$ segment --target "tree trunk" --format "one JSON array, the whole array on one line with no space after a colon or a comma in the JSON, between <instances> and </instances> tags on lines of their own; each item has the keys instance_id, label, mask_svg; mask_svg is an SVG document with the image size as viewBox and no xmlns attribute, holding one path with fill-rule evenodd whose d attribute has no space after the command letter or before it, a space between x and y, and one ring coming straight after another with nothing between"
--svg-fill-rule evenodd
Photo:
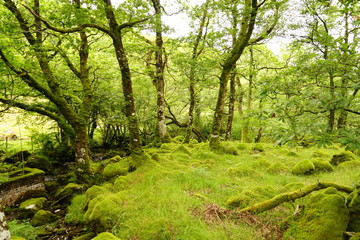
<instances>
[{"instance_id":1,"label":"tree trunk","mask_svg":"<svg viewBox=\"0 0 360 240\"><path fill-rule=\"evenodd\" d=\"M156 60L155 64L156 68L156 72L154 78L154 83L157 93L157 131L160 142L165 143L172 141L169 135L168 136L165 118L165 88L164 90L165 82L164 78L165 76L164 72L165 66L165 60L163 56L163 51L162 25L162 21L161 16L162 16L160 0L152 0L153 6L154 7L156 16L155 15L156 41L156 45L155 58Z\"/></svg>"},{"instance_id":2,"label":"tree trunk","mask_svg":"<svg viewBox=\"0 0 360 240\"><path fill-rule=\"evenodd\" d=\"M213 120L212 129L210 137L210 149L217 149L221 147L220 138L221 132L222 122L224 111L225 101L227 86L229 75L231 71L242 54L249 41L251 36L254 29L255 22L258 8L257 4L257 0L246 0L244 8L245 8L243 16L241 23L241 27L238 38L233 48L228 56L225 60L223 65L221 74L219 79L220 83L218 97Z\"/></svg>"},{"instance_id":3,"label":"tree trunk","mask_svg":"<svg viewBox=\"0 0 360 240\"><path fill-rule=\"evenodd\" d=\"M335 110L336 112L335 103L336 99L335 98L335 88L334 77L332 73L329 73L329 89L330 93L331 101L328 118L328 132L332 132L334 130L335 118Z\"/></svg>"},{"instance_id":4,"label":"tree trunk","mask_svg":"<svg viewBox=\"0 0 360 240\"><path fill-rule=\"evenodd\" d=\"M225 139L228 140L230 140L232 135L232 129L234 114L235 105L236 95L236 85L235 81L236 75L236 69L234 72L234 69L230 77L230 86L229 103L229 107L227 124L226 135Z\"/></svg>"}]
</instances>

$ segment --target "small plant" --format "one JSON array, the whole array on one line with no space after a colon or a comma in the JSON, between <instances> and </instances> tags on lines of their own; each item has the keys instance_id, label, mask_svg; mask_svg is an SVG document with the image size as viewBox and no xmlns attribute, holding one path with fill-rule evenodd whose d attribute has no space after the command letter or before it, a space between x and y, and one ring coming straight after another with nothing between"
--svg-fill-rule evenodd
<instances>
[{"instance_id":1,"label":"small plant","mask_svg":"<svg viewBox=\"0 0 360 240\"><path fill-rule=\"evenodd\" d=\"M22 237L28 240L36 240L38 239L36 228L31 225L31 224L26 222L22 222L14 220L15 221L12 221L8 222L8 226L11 234L11 236L15 236Z\"/></svg>"}]
</instances>

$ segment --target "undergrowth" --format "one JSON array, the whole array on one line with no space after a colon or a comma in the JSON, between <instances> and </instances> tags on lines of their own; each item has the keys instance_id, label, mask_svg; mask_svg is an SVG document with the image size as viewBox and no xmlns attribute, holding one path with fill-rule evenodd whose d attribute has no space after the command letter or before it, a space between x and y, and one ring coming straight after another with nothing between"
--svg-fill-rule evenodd
<instances>
[{"instance_id":1,"label":"undergrowth","mask_svg":"<svg viewBox=\"0 0 360 240\"><path fill-rule=\"evenodd\" d=\"M287 217L292 215L297 205L304 203L306 199L299 199L292 203L286 203L258 216L241 216L236 212L237 208L253 204L268 199L289 189L320 181L329 181L352 186L359 180L358 169L334 168L334 172L322 172L309 175L293 175L290 170L300 161L306 159L321 159L327 161L342 150L334 147L328 149L276 147L269 144L262 144L263 151L258 151L253 144L244 144L224 142L230 148L237 148L237 155L211 151L206 143L190 144L168 143L159 148L150 148L145 150L154 161L125 176L121 176L101 188L100 197L90 193L74 197L65 220L71 223L87 222L96 225L96 208L98 204L101 211L101 221L107 223L106 227L118 237L122 239L232 239L280 239L281 233L280 227ZM109 218L115 210L110 207L107 209L101 201L109 198L122 205L116 211L116 216L109 219L102 218L108 214ZM91 220L82 218L86 211L87 202L91 208Z\"/></svg>"}]
</instances>

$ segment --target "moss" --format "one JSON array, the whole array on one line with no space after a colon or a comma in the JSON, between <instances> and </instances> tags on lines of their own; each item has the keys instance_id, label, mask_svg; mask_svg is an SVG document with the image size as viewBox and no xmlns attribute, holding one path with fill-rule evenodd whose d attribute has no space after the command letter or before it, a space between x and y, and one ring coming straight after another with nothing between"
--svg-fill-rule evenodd
<instances>
[{"instance_id":1,"label":"moss","mask_svg":"<svg viewBox=\"0 0 360 240\"><path fill-rule=\"evenodd\" d=\"M292 151L288 151L286 154L287 156L294 157L300 157L300 155Z\"/></svg>"},{"instance_id":2,"label":"moss","mask_svg":"<svg viewBox=\"0 0 360 240\"><path fill-rule=\"evenodd\" d=\"M85 194L88 201L89 201L100 195L105 194L109 194L113 192L107 188L101 186L95 185L91 187L85 192Z\"/></svg>"},{"instance_id":3,"label":"moss","mask_svg":"<svg viewBox=\"0 0 360 240\"><path fill-rule=\"evenodd\" d=\"M348 239L350 240L360 240L360 233L354 233L355 234Z\"/></svg>"},{"instance_id":4,"label":"moss","mask_svg":"<svg viewBox=\"0 0 360 240\"><path fill-rule=\"evenodd\" d=\"M129 178L126 176L120 176L115 180L114 185L114 187L116 191L120 191L125 190L128 188L129 182Z\"/></svg>"},{"instance_id":5,"label":"moss","mask_svg":"<svg viewBox=\"0 0 360 240\"><path fill-rule=\"evenodd\" d=\"M234 146L230 145L224 145L226 144L222 145L221 151L226 154L235 155L239 155L238 149Z\"/></svg>"},{"instance_id":6,"label":"moss","mask_svg":"<svg viewBox=\"0 0 360 240\"><path fill-rule=\"evenodd\" d=\"M87 199L85 194L80 194L82 195L77 195L72 198L71 203L68 207L68 209L67 214L66 214L64 219L66 223L71 224L79 224L84 223L84 218L86 203L86 199Z\"/></svg>"},{"instance_id":7,"label":"moss","mask_svg":"<svg viewBox=\"0 0 360 240\"><path fill-rule=\"evenodd\" d=\"M37 168L42 170L46 172L48 172L52 170L52 165L48 157L39 155L31 155L28 159L25 165L27 167L33 168Z\"/></svg>"},{"instance_id":8,"label":"moss","mask_svg":"<svg viewBox=\"0 0 360 240\"><path fill-rule=\"evenodd\" d=\"M305 184L300 182L291 182L293 183L289 183L284 186L281 190L281 192L289 192L301 189L302 188L306 185Z\"/></svg>"},{"instance_id":9,"label":"moss","mask_svg":"<svg viewBox=\"0 0 360 240\"><path fill-rule=\"evenodd\" d=\"M160 147L160 149L168 150L173 151L178 147L178 144L172 143L163 143Z\"/></svg>"},{"instance_id":10,"label":"moss","mask_svg":"<svg viewBox=\"0 0 360 240\"><path fill-rule=\"evenodd\" d=\"M339 154L333 155L332 159L330 161L331 164L335 166L337 166L343 162L352 161L356 159L354 155L354 154L349 151L344 151Z\"/></svg>"},{"instance_id":11,"label":"moss","mask_svg":"<svg viewBox=\"0 0 360 240\"><path fill-rule=\"evenodd\" d=\"M39 198L32 198L25 201L20 204L19 209L20 210L26 212L32 213L34 214L41 209L43 209L44 208L46 203L47 203L47 199L43 197Z\"/></svg>"},{"instance_id":12,"label":"moss","mask_svg":"<svg viewBox=\"0 0 360 240\"><path fill-rule=\"evenodd\" d=\"M25 238L16 236L11 236L11 240L27 240Z\"/></svg>"},{"instance_id":13,"label":"moss","mask_svg":"<svg viewBox=\"0 0 360 240\"><path fill-rule=\"evenodd\" d=\"M246 190L234 196L231 196L227 201L227 206L231 208L243 208L247 207L250 203L259 198L259 196L253 192L249 190Z\"/></svg>"},{"instance_id":14,"label":"moss","mask_svg":"<svg viewBox=\"0 0 360 240\"><path fill-rule=\"evenodd\" d=\"M173 138L172 139L173 142L178 143L183 143L185 139L185 137L181 135L179 135Z\"/></svg>"},{"instance_id":15,"label":"moss","mask_svg":"<svg viewBox=\"0 0 360 240\"><path fill-rule=\"evenodd\" d=\"M291 223L290 227L286 232L283 239L289 239L306 240L310 239L323 240L343 240L343 234L346 230L349 220L349 212L346 207L344 197L334 188L329 188L325 190L315 193L309 199L302 214L295 220Z\"/></svg>"},{"instance_id":16,"label":"moss","mask_svg":"<svg viewBox=\"0 0 360 240\"><path fill-rule=\"evenodd\" d=\"M20 182L26 180L27 178L31 178L37 176L44 176L45 172L41 170L36 168L24 168L12 172L0 174L0 176L2 176L6 177L7 180L2 183L7 183Z\"/></svg>"},{"instance_id":17,"label":"moss","mask_svg":"<svg viewBox=\"0 0 360 240\"><path fill-rule=\"evenodd\" d=\"M102 233L101 233L94 238L91 239L93 240L121 240L112 234L108 232L104 232Z\"/></svg>"},{"instance_id":18,"label":"moss","mask_svg":"<svg viewBox=\"0 0 360 240\"><path fill-rule=\"evenodd\" d=\"M325 158L330 158L330 154L324 152L319 150L317 150L312 153L312 157Z\"/></svg>"},{"instance_id":19,"label":"moss","mask_svg":"<svg viewBox=\"0 0 360 240\"><path fill-rule=\"evenodd\" d=\"M77 237L73 238L73 240L89 240L93 239L96 235L95 233L91 232L89 233L87 233Z\"/></svg>"},{"instance_id":20,"label":"moss","mask_svg":"<svg viewBox=\"0 0 360 240\"><path fill-rule=\"evenodd\" d=\"M122 206L124 197L128 192L126 191L122 191L114 194L103 194L99 195L93 199L89 202L87 210L84 216L86 222L90 223L96 230L105 230L113 228L114 223L118 221L122 214L123 210Z\"/></svg>"},{"instance_id":21,"label":"moss","mask_svg":"<svg viewBox=\"0 0 360 240\"><path fill-rule=\"evenodd\" d=\"M350 219L349 223L348 228L347 230L351 232L360 232L360 189L357 189L352 192L352 193L348 195L347 200L347 205L350 212Z\"/></svg>"},{"instance_id":22,"label":"moss","mask_svg":"<svg viewBox=\"0 0 360 240\"><path fill-rule=\"evenodd\" d=\"M235 147L239 150L247 150L248 148L248 146L246 144L242 143L239 144Z\"/></svg>"},{"instance_id":23,"label":"moss","mask_svg":"<svg viewBox=\"0 0 360 240\"><path fill-rule=\"evenodd\" d=\"M63 199L67 198L71 196L75 193L78 193L84 191L85 187L86 186L74 183L69 183L64 187L60 189L56 192L55 197L57 199Z\"/></svg>"},{"instance_id":24,"label":"moss","mask_svg":"<svg viewBox=\"0 0 360 240\"><path fill-rule=\"evenodd\" d=\"M129 159L127 158L124 159L121 159L121 161L107 165L104 169L103 172L103 176L108 179L119 176L127 175L130 167L129 164Z\"/></svg>"},{"instance_id":25,"label":"moss","mask_svg":"<svg viewBox=\"0 0 360 240\"><path fill-rule=\"evenodd\" d=\"M253 151L258 152L264 152L265 150L263 146L261 145L263 144L256 143L252 148Z\"/></svg>"},{"instance_id":26,"label":"moss","mask_svg":"<svg viewBox=\"0 0 360 240\"><path fill-rule=\"evenodd\" d=\"M30 223L34 226L39 226L47 224L53 222L55 220L56 216L49 211L43 210L39 210L31 220Z\"/></svg>"},{"instance_id":27,"label":"moss","mask_svg":"<svg viewBox=\"0 0 360 240\"><path fill-rule=\"evenodd\" d=\"M266 172L273 174L285 174L289 172L289 171L288 167L284 164L280 162L277 162L273 164L267 168L266 167Z\"/></svg>"},{"instance_id":28,"label":"moss","mask_svg":"<svg viewBox=\"0 0 360 240\"><path fill-rule=\"evenodd\" d=\"M185 153L186 155L190 156L192 155L189 149L183 145L180 145L179 147L175 149L175 152Z\"/></svg>"},{"instance_id":29,"label":"moss","mask_svg":"<svg viewBox=\"0 0 360 240\"><path fill-rule=\"evenodd\" d=\"M153 160L152 162L151 156L143 151L142 149L137 149L139 150L133 150L132 154L130 158L128 158L129 162L129 165L131 169L136 169L146 164L151 164L155 162Z\"/></svg>"},{"instance_id":30,"label":"moss","mask_svg":"<svg viewBox=\"0 0 360 240\"><path fill-rule=\"evenodd\" d=\"M232 174L236 175L238 177L243 177L252 175L256 174L256 171L253 169L247 166L240 166L233 168L229 168L228 171Z\"/></svg>"},{"instance_id":31,"label":"moss","mask_svg":"<svg viewBox=\"0 0 360 240\"><path fill-rule=\"evenodd\" d=\"M253 165L256 168L267 168L271 166L272 165L271 162L263 158L256 160Z\"/></svg>"},{"instance_id":32,"label":"moss","mask_svg":"<svg viewBox=\"0 0 360 240\"><path fill-rule=\"evenodd\" d=\"M304 175L311 174L315 171L315 167L313 163L309 160L303 160L299 162L292 168L291 172L295 175Z\"/></svg>"},{"instance_id":33,"label":"moss","mask_svg":"<svg viewBox=\"0 0 360 240\"><path fill-rule=\"evenodd\" d=\"M341 169L355 169L360 168L360 161L354 160L350 160L352 161L347 161L340 164L337 166Z\"/></svg>"},{"instance_id":34,"label":"moss","mask_svg":"<svg viewBox=\"0 0 360 240\"><path fill-rule=\"evenodd\" d=\"M190 139L189 144L189 145L192 144L190 145L195 145L199 143L196 139Z\"/></svg>"},{"instance_id":35,"label":"moss","mask_svg":"<svg viewBox=\"0 0 360 240\"><path fill-rule=\"evenodd\" d=\"M333 167L332 166L328 161L320 159L313 159L310 161L314 164L315 168L315 172L330 172L334 171Z\"/></svg>"}]
</instances>

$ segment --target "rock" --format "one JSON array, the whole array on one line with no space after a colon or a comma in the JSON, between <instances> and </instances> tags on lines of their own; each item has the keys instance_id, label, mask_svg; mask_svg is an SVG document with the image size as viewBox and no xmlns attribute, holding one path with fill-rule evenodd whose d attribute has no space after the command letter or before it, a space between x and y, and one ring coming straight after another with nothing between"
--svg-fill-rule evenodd
<instances>
[{"instance_id":1,"label":"rock","mask_svg":"<svg viewBox=\"0 0 360 240\"><path fill-rule=\"evenodd\" d=\"M73 195L74 193L78 193L84 191L85 187L84 185L77 184L73 183L69 183L64 187L60 189L56 192L55 197L57 199L67 199Z\"/></svg>"},{"instance_id":2,"label":"rock","mask_svg":"<svg viewBox=\"0 0 360 240\"><path fill-rule=\"evenodd\" d=\"M360 161L356 160L350 160L352 161L347 161L342 163L338 165L338 168L343 169L355 169L360 168Z\"/></svg>"},{"instance_id":3,"label":"rock","mask_svg":"<svg viewBox=\"0 0 360 240\"><path fill-rule=\"evenodd\" d=\"M28 167L33 168L37 168L42 170L46 172L50 172L52 169L52 165L50 161L46 156L36 155L31 155L27 160L25 166Z\"/></svg>"},{"instance_id":4,"label":"rock","mask_svg":"<svg viewBox=\"0 0 360 240\"><path fill-rule=\"evenodd\" d=\"M6 222L5 215L4 213L0 211L0 239L3 240L10 240L10 231L8 229Z\"/></svg>"},{"instance_id":5,"label":"rock","mask_svg":"<svg viewBox=\"0 0 360 240\"><path fill-rule=\"evenodd\" d=\"M330 161L331 164L335 166L339 166L338 165L347 161L351 161L355 160L355 156L349 151L344 151L339 154L335 155L333 155L332 159Z\"/></svg>"},{"instance_id":6,"label":"rock","mask_svg":"<svg viewBox=\"0 0 360 240\"><path fill-rule=\"evenodd\" d=\"M108 179L119 176L127 175L129 171L130 166L129 165L128 159L124 158L126 159L122 159L118 162L110 164L105 167L103 171L103 176Z\"/></svg>"},{"instance_id":7,"label":"rock","mask_svg":"<svg viewBox=\"0 0 360 240\"><path fill-rule=\"evenodd\" d=\"M4 159L5 164L6 163L10 163L13 164L19 162L23 160L23 161L27 161L28 157L32 155L31 154L29 151L20 151L11 156Z\"/></svg>"},{"instance_id":8,"label":"rock","mask_svg":"<svg viewBox=\"0 0 360 240\"><path fill-rule=\"evenodd\" d=\"M324 240L344 240L344 232L345 232L349 222L349 212L346 206L344 197L334 188L328 188L324 190L317 192L310 197L303 211L298 215L296 215L290 225L289 229L284 233L284 239L309 240L309 239Z\"/></svg>"},{"instance_id":9,"label":"rock","mask_svg":"<svg viewBox=\"0 0 360 240\"><path fill-rule=\"evenodd\" d=\"M53 222L56 218L56 216L49 211L43 210L39 210L31 220L30 223L34 226L40 226Z\"/></svg>"},{"instance_id":10,"label":"rock","mask_svg":"<svg viewBox=\"0 0 360 240\"><path fill-rule=\"evenodd\" d=\"M314 164L315 168L315 172L330 172L334 171L333 167L332 166L328 161L320 159L313 159L310 161Z\"/></svg>"},{"instance_id":11,"label":"rock","mask_svg":"<svg viewBox=\"0 0 360 240\"><path fill-rule=\"evenodd\" d=\"M311 174L315 171L315 167L313 163L309 160L303 160L299 162L292 168L291 172L295 175L304 175Z\"/></svg>"},{"instance_id":12,"label":"rock","mask_svg":"<svg viewBox=\"0 0 360 240\"><path fill-rule=\"evenodd\" d=\"M273 174L284 174L289 173L289 171L288 167L284 164L280 162L277 162L273 164L267 168L266 167L266 172Z\"/></svg>"},{"instance_id":13,"label":"rock","mask_svg":"<svg viewBox=\"0 0 360 240\"><path fill-rule=\"evenodd\" d=\"M90 233L89 233L73 238L73 240L90 240L94 238L96 234L92 232Z\"/></svg>"},{"instance_id":14,"label":"rock","mask_svg":"<svg viewBox=\"0 0 360 240\"><path fill-rule=\"evenodd\" d=\"M45 192L44 176L44 172L40 169L28 168L17 170L12 172L0 174L8 177L8 180L0 184L0 205L6 206L10 206L14 205L18 201L23 201L31 197L38 196L44 196Z\"/></svg>"},{"instance_id":15,"label":"rock","mask_svg":"<svg viewBox=\"0 0 360 240\"><path fill-rule=\"evenodd\" d=\"M352 192L352 193L348 195L347 200L347 205L350 212L350 218L349 225L347 230L351 232L360 232L360 189L357 189Z\"/></svg>"},{"instance_id":16,"label":"rock","mask_svg":"<svg viewBox=\"0 0 360 240\"><path fill-rule=\"evenodd\" d=\"M43 197L39 198L32 198L25 201L20 204L19 209L21 211L28 215L28 214L33 215L40 210L44 208L45 204L47 203L47 199Z\"/></svg>"},{"instance_id":17,"label":"rock","mask_svg":"<svg viewBox=\"0 0 360 240\"><path fill-rule=\"evenodd\" d=\"M93 240L121 240L112 234L108 232L104 232L99 234L94 238L91 239Z\"/></svg>"}]
</instances>

